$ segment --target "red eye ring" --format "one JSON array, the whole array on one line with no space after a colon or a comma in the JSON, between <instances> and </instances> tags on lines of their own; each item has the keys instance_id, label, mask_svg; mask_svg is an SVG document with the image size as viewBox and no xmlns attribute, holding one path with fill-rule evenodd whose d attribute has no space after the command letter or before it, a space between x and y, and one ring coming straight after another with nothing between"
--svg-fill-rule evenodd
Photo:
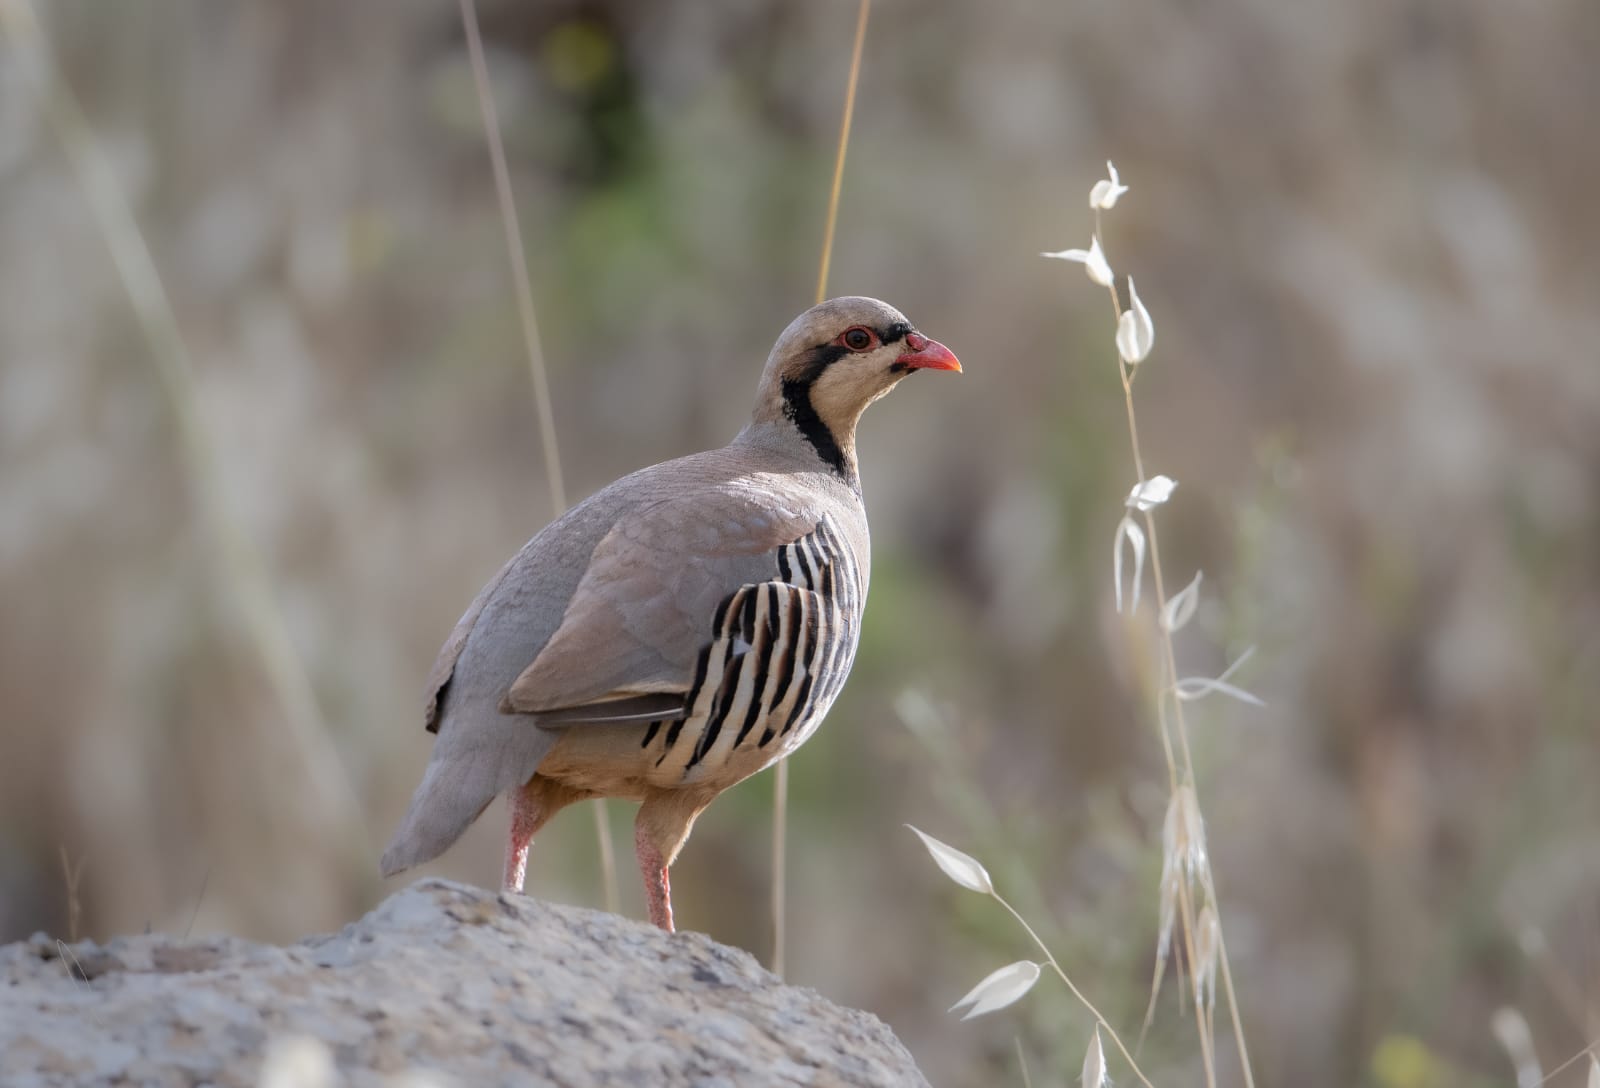
<instances>
[{"instance_id":1,"label":"red eye ring","mask_svg":"<svg viewBox=\"0 0 1600 1088\"><path fill-rule=\"evenodd\" d=\"M854 326L840 335L837 342L849 350L855 352L863 352L875 346L877 342L877 336L871 330L863 326Z\"/></svg>"}]
</instances>

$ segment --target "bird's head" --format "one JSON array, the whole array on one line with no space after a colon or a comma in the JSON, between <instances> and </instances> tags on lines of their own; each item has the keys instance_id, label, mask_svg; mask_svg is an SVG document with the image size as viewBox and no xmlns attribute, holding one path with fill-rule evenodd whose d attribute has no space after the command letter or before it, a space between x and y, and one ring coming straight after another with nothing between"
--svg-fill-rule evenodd
<instances>
[{"instance_id":1,"label":"bird's head","mask_svg":"<svg viewBox=\"0 0 1600 1088\"><path fill-rule=\"evenodd\" d=\"M897 309L873 298L851 296L824 301L801 314L780 335L769 356L760 385L752 423L792 424L825 462L847 478L855 477L855 427L864 409L916 369L961 371L957 358L946 346L919 333Z\"/></svg>"}]
</instances>

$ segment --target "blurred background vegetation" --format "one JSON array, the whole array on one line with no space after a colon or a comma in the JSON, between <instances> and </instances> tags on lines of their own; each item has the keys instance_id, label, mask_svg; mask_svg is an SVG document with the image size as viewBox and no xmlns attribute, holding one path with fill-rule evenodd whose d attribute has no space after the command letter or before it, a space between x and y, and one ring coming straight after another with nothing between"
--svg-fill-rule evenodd
<instances>
[{"instance_id":1,"label":"blurred background vegetation","mask_svg":"<svg viewBox=\"0 0 1600 1088\"><path fill-rule=\"evenodd\" d=\"M1185 671L1213 672L1249 643L1261 647L1241 679L1269 708L1199 703L1194 738L1215 871L1259 1084L1406 1087L1508 1083L1511 1068L1486 1028L1497 1006L1521 1009L1548 1069L1600 1035L1600 217L1600 6L1589 0L1344 3L879 0L869 33L831 290L885 297L963 358L962 379L911 382L864 420L861 459L877 554L861 657L829 723L793 762L789 977L887 1018L937 1083L1017 1083L1016 1034L1040 1084L1076 1071L1090 1022L1048 979L1016 1009L957 1027L943 1010L992 968L1031 953L995 906L942 880L902 823L911 822L981 857L1112 1021L1136 1035L1153 959L1165 776L1135 651L1111 604L1111 540L1131 470L1104 293L1037 251L1088 244L1087 190L1111 157L1133 189L1106 221L1112 265L1136 276L1159 333L1138 388L1147 467L1183 482L1161 515L1169 586L1205 569L1206 604L1179 642ZM426 762L419 689L437 647L477 589L552 513L492 185L456 5L409 0L55 1L35 4L41 34L0 60L0 941L69 927L62 852L80 869L81 933L220 931L283 940L339 926L384 895L372 862ZM581 497L629 469L723 442L741 425L770 341L811 296L855 4L483 2L481 14L549 359L569 490ZM196 467L160 376L24 55L51 51L143 228L193 361L192 395L214 463ZM771 779L761 775L710 808L673 875L682 923L766 954ZM253 549L348 785L341 807L315 788L195 482L203 468ZM572 813L535 846L529 889L563 902L599 903L591 821ZM1169 984L1142 1064L1158 1083L1198 1083L1196 1042ZM497 806L433 872L484 884L497 880L503 818ZM635 878L623 871L627 909L643 914Z\"/></svg>"}]
</instances>

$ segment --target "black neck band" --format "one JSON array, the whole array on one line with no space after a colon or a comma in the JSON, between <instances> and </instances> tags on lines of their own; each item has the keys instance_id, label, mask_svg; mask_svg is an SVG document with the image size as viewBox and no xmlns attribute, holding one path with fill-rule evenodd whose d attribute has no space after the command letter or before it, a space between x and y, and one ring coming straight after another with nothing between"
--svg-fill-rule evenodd
<instances>
[{"instance_id":1,"label":"black neck band","mask_svg":"<svg viewBox=\"0 0 1600 1088\"><path fill-rule=\"evenodd\" d=\"M782 392L785 415L813 447L820 458L838 475L847 480L855 479L854 468L847 460L834 434L817 413L811 398L812 387L825 369L848 352L840 345L828 344L815 349L809 362L798 376L782 380Z\"/></svg>"}]
</instances>

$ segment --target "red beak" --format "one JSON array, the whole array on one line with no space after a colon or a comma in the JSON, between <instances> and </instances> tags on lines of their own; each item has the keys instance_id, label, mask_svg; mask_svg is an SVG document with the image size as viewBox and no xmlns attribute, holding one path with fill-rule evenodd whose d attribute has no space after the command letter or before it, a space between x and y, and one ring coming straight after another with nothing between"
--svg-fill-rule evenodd
<instances>
[{"instance_id":1,"label":"red beak","mask_svg":"<svg viewBox=\"0 0 1600 1088\"><path fill-rule=\"evenodd\" d=\"M908 349L897 357L896 365L906 370L919 369L929 369L961 372L962 368L958 359L947 347L916 332L906 334L905 343Z\"/></svg>"}]
</instances>

